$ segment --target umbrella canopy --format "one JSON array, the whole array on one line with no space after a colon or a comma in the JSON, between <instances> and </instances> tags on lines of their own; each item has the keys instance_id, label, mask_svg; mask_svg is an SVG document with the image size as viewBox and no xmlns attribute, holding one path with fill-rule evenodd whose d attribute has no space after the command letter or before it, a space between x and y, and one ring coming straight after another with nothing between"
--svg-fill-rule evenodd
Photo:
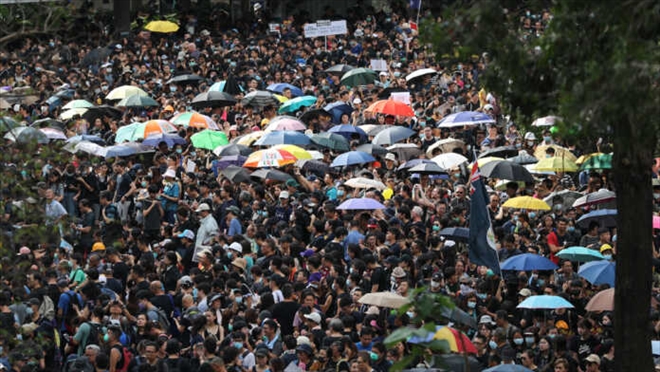
<instances>
[{"instance_id":1,"label":"umbrella canopy","mask_svg":"<svg viewBox=\"0 0 660 372\"><path fill-rule=\"evenodd\" d=\"M332 103L325 106L324 110L331 114L333 123L337 124L341 123L341 116L345 114L350 117L351 113L355 110L351 106L341 101L337 101Z\"/></svg>"},{"instance_id":2,"label":"umbrella canopy","mask_svg":"<svg viewBox=\"0 0 660 372\"><path fill-rule=\"evenodd\" d=\"M398 143L385 148L390 152L396 154L398 159L403 160L408 160L412 158L418 157L423 151L415 144L411 143Z\"/></svg>"},{"instance_id":3,"label":"umbrella canopy","mask_svg":"<svg viewBox=\"0 0 660 372\"><path fill-rule=\"evenodd\" d=\"M496 147L483 152L478 157L486 157L490 156L507 158L517 156L519 153L515 146L499 146L501 147Z\"/></svg>"},{"instance_id":4,"label":"umbrella canopy","mask_svg":"<svg viewBox=\"0 0 660 372\"><path fill-rule=\"evenodd\" d=\"M438 340L444 340L448 342L450 351L458 353L465 353L478 354L477 349L467 336L461 332L453 328L447 326L443 326L434 333L433 339Z\"/></svg>"},{"instance_id":5,"label":"umbrella canopy","mask_svg":"<svg viewBox=\"0 0 660 372\"><path fill-rule=\"evenodd\" d=\"M382 131L392 126L390 125L386 125L368 124L364 124L359 126L357 126L370 136L374 136L381 132Z\"/></svg>"},{"instance_id":6,"label":"umbrella canopy","mask_svg":"<svg viewBox=\"0 0 660 372\"><path fill-rule=\"evenodd\" d=\"M179 31L179 25L173 22L165 20L156 20L148 23L144 28L149 31L153 32L162 33L173 33Z\"/></svg>"},{"instance_id":7,"label":"umbrella canopy","mask_svg":"<svg viewBox=\"0 0 660 372\"><path fill-rule=\"evenodd\" d=\"M245 91L242 86L238 85L234 78L232 84L232 76L226 80L219 81L213 84L209 87L208 91L213 91L224 92L228 93L232 95L236 95Z\"/></svg>"},{"instance_id":8,"label":"umbrella canopy","mask_svg":"<svg viewBox=\"0 0 660 372\"><path fill-rule=\"evenodd\" d=\"M76 143L72 142L66 145L64 149L72 153L83 152L93 155L98 156L104 156L105 152L105 147L99 145L95 143L86 141L81 141Z\"/></svg>"},{"instance_id":9,"label":"umbrella canopy","mask_svg":"<svg viewBox=\"0 0 660 372\"><path fill-rule=\"evenodd\" d=\"M367 189L374 188L378 190L383 190L387 188L385 184L379 181L373 179L362 177L355 177L357 178L352 178L346 181L343 185L354 188L363 189L361 188Z\"/></svg>"},{"instance_id":10,"label":"umbrella canopy","mask_svg":"<svg viewBox=\"0 0 660 372\"><path fill-rule=\"evenodd\" d=\"M295 156L297 160L304 160L313 158L312 154L299 146L287 144L281 145L276 145L270 148L276 150L283 150L288 152Z\"/></svg>"},{"instance_id":11,"label":"umbrella canopy","mask_svg":"<svg viewBox=\"0 0 660 372\"><path fill-rule=\"evenodd\" d=\"M612 162L613 154L602 154L590 157L579 167L583 170L600 169L612 169Z\"/></svg>"},{"instance_id":12,"label":"umbrella canopy","mask_svg":"<svg viewBox=\"0 0 660 372\"><path fill-rule=\"evenodd\" d=\"M405 78L408 82L422 77L432 75L430 76L437 75L438 73L435 69L431 68L422 68L424 69L419 69L409 74Z\"/></svg>"},{"instance_id":13,"label":"umbrella canopy","mask_svg":"<svg viewBox=\"0 0 660 372\"><path fill-rule=\"evenodd\" d=\"M301 115L299 119L305 123L308 124L312 121L316 119L320 119L322 117L332 117L332 114L327 111L323 109L312 109L314 110L309 110L305 112Z\"/></svg>"},{"instance_id":14,"label":"umbrella canopy","mask_svg":"<svg viewBox=\"0 0 660 372\"><path fill-rule=\"evenodd\" d=\"M477 159L477 163L480 168L489 163L495 161L501 161L505 160L505 159L497 157L484 157L486 158Z\"/></svg>"},{"instance_id":15,"label":"umbrella canopy","mask_svg":"<svg viewBox=\"0 0 660 372\"><path fill-rule=\"evenodd\" d=\"M561 118L556 116L548 116L544 117L538 118L533 121L532 126L539 127L554 126L557 122L561 120Z\"/></svg>"},{"instance_id":16,"label":"umbrella canopy","mask_svg":"<svg viewBox=\"0 0 660 372\"><path fill-rule=\"evenodd\" d=\"M79 115L77 116L82 116L91 108L79 108L75 109L70 109L62 111L58 117L58 119L63 120L71 120L74 116Z\"/></svg>"},{"instance_id":17,"label":"umbrella canopy","mask_svg":"<svg viewBox=\"0 0 660 372\"><path fill-rule=\"evenodd\" d=\"M270 120L269 124L264 130L265 132L280 131L303 131L307 129L303 122L294 117L284 115L282 116L278 116Z\"/></svg>"},{"instance_id":18,"label":"umbrella canopy","mask_svg":"<svg viewBox=\"0 0 660 372\"><path fill-rule=\"evenodd\" d=\"M13 129L5 134L4 138L16 143L23 144L35 143L46 144L49 142L49 138L43 132L38 129L30 127L24 127L20 126Z\"/></svg>"},{"instance_id":19,"label":"umbrella canopy","mask_svg":"<svg viewBox=\"0 0 660 372\"><path fill-rule=\"evenodd\" d=\"M444 169L453 169L464 163L468 162L468 159L462 155L455 153L452 152L448 153L444 153L437 156L430 160L434 162Z\"/></svg>"},{"instance_id":20,"label":"umbrella canopy","mask_svg":"<svg viewBox=\"0 0 660 372\"><path fill-rule=\"evenodd\" d=\"M433 158L435 150L439 149L441 153L448 153L453 152L454 149L458 148L462 148L466 144L461 140L450 138L439 140L435 142L430 146L428 148L426 154L428 158Z\"/></svg>"},{"instance_id":21,"label":"umbrella canopy","mask_svg":"<svg viewBox=\"0 0 660 372\"><path fill-rule=\"evenodd\" d=\"M586 263L581 266L578 271L578 275L582 277L592 284L597 285L607 284L611 287L615 287L615 263L607 260L603 260L599 261L595 261Z\"/></svg>"},{"instance_id":22,"label":"umbrella canopy","mask_svg":"<svg viewBox=\"0 0 660 372\"><path fill-rule=\"evenodd\" d=\"M95 143L100 145L104 145L107 143L101 137L94 135L79 135L68 138L66 141L68 143L79 143L83 141L85 141Z\"/></svg>"},{"instance_id":23,"label":"umbrella canopy","mask_svg":"<svg viewBox=\"0 0 660 372\"><path fill-rule=\"evenodd\" d=\"M521 165L511 162L503 160L504 161L496 161L490 162L482 166L480 170L482 175L486 177L502 179L512 181L534 182L534 178L528 170Z\"/></svg>"},{"instance_id":24,"label":"umbrella canopy","mask_svg":"<svg viewBox=\"0 0 660 372\"><path fill-rule=\"evenodd\" d=\"M533 371L521 365L515 364L501 364L484 370L481 372L533 372Z\"/></svg>"},{"instance_id":25,"label":"umbrella canopy","mask_svg":"<svg viewBox=\"0 0 660 372\"><path fill-rule=\"evenodd\" d=\"M247 156L239 155L227 155L229 156L224 156L215 161L214 166L218 169L226 169L229 165L238 166L242 166L245 162L247 160Z\"/></svg>"},{"instance_id":26,"label":"umbrella canopy","mask_svg":"<svg viewBox=\"0 0 660 372\"><path fill-rule=\"evenodd\" d=\"M236 166L231 165L223 169L222 169L220 173L234 183L246 182L250 182L250 172L244 168Z\"/></svg>"},{"instance_id":27,"label":"umbrella canopy","mask_svg":"<svg viewBox=\"0 0 660 372\"><path fill-rule=\"evenodd\" d=\"M596 293L590 300L585 307L585 310L592 312L609 311L614 311L614 304L615 288L609 288Z\"/></svg>"},{"instance_id":28,"label":"umbrella canopy","mask_svg":"<svg viewBox=\"0 0 660 372\"><path fill-rule=\"evenodd\" d=\"M133 142L129 142L104 148L103 154L102 154L105 158L122 157L130 156L138 154L153 152L154 151L152 147L144 145L140 143Z\"/></svg>"},{"instance_id":29,"label":"umbrella canopy","mask_svg":"<svg viewBox=\"0 0 660 372\"><path fill-rule=\"evenodd\" d=\"M238 101L230 94L225 92L211 91L201 93L194 97L191 103L191 106L196 108L215 107L219 107L230 106L234 105Z\"/></svg>"},{"instance_id":30,"label":"umbrella canopy","mask_svg":"<svg viewBox=\"0 0 660 372\"><path fill-rule=\"evenodd\" d=\"M252 132L242 136L234 138L231 142L237 144L245 146L250 146L257 140L262 137L265 133L264 131L259 131L255 132Z\"/></svg>"},{"instance_id":31,"label":"umbrella canopy","mask_svg":"<svg viewBox=\"0 0 660 372\"><path fill-rule=\"evenodd\" d=\"M184 112L177 115L170 119L170 122L175 125L189 127L204 129L209 129L218 130L220 129L215 121L206 115L200 114L196 112Z\"/></svg>"},{"instance_id":32,"label":"umbrella canopy","mask_svg":"<svg viewBox=\"0 0 660 372\"><path fill-rule=\"evenodd\" d=\"M161 142L165 142L169 148L170 148L176 145L184 145L187 143L185 139L174 133L156 133L158 134L153 134L145 138L141 143L145 145L154 147L158 147Z\"/></svg>"},{"instance_id":33,"label":"umbrella canopy","mask_svg":"<svg viewBox=\"0 0 660 372\"><path fill-rule=\"evenodd\" d=\"M438 127L443 128L449 128L465 126L472 126L482 124L491 124L496 123L494 119L488 115L480 112L468 111L464 111L449 115L443 119L438 123Z\"/></svg>"},{"instance_id":34,"label":"umbrella canopy","mask_svg":"<svg viewBox=\"0 0 660 372\"><path fill-rule=\"evenodd\" d=\"M442 316L455 323L456 323L468 326L473 329L477 329L478 327L477 321L469 314L464 311L458 307L454 307L450 309L447 307L443 307L441 311Z\"/></svg>"},{"instance_id":35,"label":"umbrella canopy","mask_svg":"<svg viewBox=\"0 0 660 372\"><path fill-rule=\"evenodd\" d=\"M563 210L571 207L577 199L581 197L583 194L574 191L568 190L560 190L562 191L557 191L550 194L543 199L550 207L554 207L561 204Z\"/></svg>"},{"instance_id":36,"label":"umbrella canopy","mask_svg":"<svg viewBox=\"0 0 660 372\"><path fill-rule=\"evenodd\" d=\"M384 145L393 144L404 140L416 134L414 130L401 126L392 126L378 133L373 139L372 143L380 145Z\"/></svg>"},{"instance_id":37,"label":"umbrella canopy","mask_svg":"<svg viewBox=\"0 0 660 372\"><path fill-rule=\"evenodd\" d=\"M39 130L43 133L51 140L66 140L67 138L66 136L61 130L53 128L40 128Z\"/></svg>"},{"instance_id":38,"label":"umbrella canopy","mask_svg":"<svg viewBox=\"0 0 660 372\"><path fill-rule=\"evenodd\" d=\"M341 135L345 137L349 141L355 137L361 140L364 140L368 137L365 131L358 127L350 124L339 124L341 125L336 125L330 128L328 132L332 133L336 133Z\"/></svg>"},{"instance_id":39,"label":"umbrella canopy","mask_svg":"<svg viewBox=\"0 0 660 372\"><path fill-rule=\"evenodd\" d=\"M409 299L398 294L391 292L388 291L384 292L379 292L369 293L362 296L358 301L360 303L364 305L368 305L388 308L397 309L409 303Z\"/></svg>"},{"instance_id":40,"label":"umbrella canopy","mask_svg":"<svg viewBox=\"0 0 660 372\"><path fill-rule=\"evenodd\" d=\"M278 112L283 113L287 113L294 112L304 107L309 107L316 103L317 99L315 96L311 96L302 96L291 99L287 101L279 108Z\"/></svg>"},{"instance_id":41,"label":"umbrella canopy","mask_svg":"<svg viewBox=\"0 0 660 372\"><path fill-rule=\"evenodd\" d=\"M97 118L102 118L105 116L118 119L123 115L123 111L113 106L107 105L99 105L101 106L96 106L88 108L82 115L87 121L91 123ZM80 110L79 108L75 110ZM73 111L72 109L68 111Z\"/></svg>"},{"instance_id":42,"label":"umbrella canopy","mask_svg":"<svg viewBox=\"0 0 660 372\"><path fill-rule=\"evenodd\" d=\"M194 134L190 137L192 145L198 148L212 150L220 146L230 144L225 133L220 131L215 131L207 129L200 132Z\"/></svg>"},{"instance_id":43,"label":"umbrella canopy","mask_svg":"<svg viewBox=\"0 0 660 372\"><path fill-rule=\"evenodd\" d=\"M248 156L253 151L246 146L242 145L234 144L229 144L227 145L219 146L212 151L217 156L221 156L238 155Z\"/></svg>"},{"instance_id":44,"label":"umbrella canopy","mask_svg":"<svg viewBox=\"0 0 660 372\"><path fill-rule=\"evenodd\" d=\"M134 95L121 99L117 105L119 107L139 108L142 107L158 107L159 103L152 98L147 96Z\"/></svg>"},{"instance_id":45,"label":"umbrella canopy","mask_svg":"<svg viewBox=\"0 0 660 372\"><path fill-rule=\"evenodd\" d=\"M550 260L540 255L532 253L526 253L513 256L504 261L500 266L501 270L525 271L540 270L553 270L557 269L557 265Z\"/></svg>"},{"instance_id":46,"label":"umbrella canopy","mask_svg":"<svg viewBox=\"0 0 660 372\"><path fill-rule=\"evenodd\" d=\"M582 196L574 201L575 202L571 205L576 208L599 204L606 203L616 200L616 194L613 192L606 189L601 189L597 191L583 196Z\"/></svg>"},{"instance_id":47,"label":"umbrella canopy","mask_svg":"<svg viewBox=\"0 0 660 372\"><path fill-rule=\"evenodd\" d=\"M175 76L166 82L166 84L196 84L200 81L204 80L205 79L201 76L194 74L182 74Z\"/></svg>"},{"instance_id":48,"label":"umbrella canopy","mask_svg":"<svg viewBox=\"0 0 660 372\"><path fill-rule=\"evenodd\" d=\"M304 95L303 90L298 87L288 83L276 83L269 85L266 89L269 91L282 94L285 89L290 89L292 96L296 97L300 97Z\"/></svg>"},{"instance_id":49,"label":"umbrella canopy","mask_svg":"<svg viewBox=\"0 0 660 372\"><path fill-rule=\"evenodd\" d=\"M352 66L344 64L338 64L328 68L323 72L325 72L332 75L342 76L346 73L354 69Z\"/></svg>"},{"instance_id":50,"label":"umbrella canopy","mask_svg":"<svg viewBox=\"0 0 660 372\"><path fill-rule=\"evenodd\" d=\"M525 150L521 150L517 156L512 157L505 159L509 161L522 165L535 164L539 161L538 160L537 158L533 156L528 154Z\"/></svg>"},{"instance_id":51,"label":"umbrella canopy","mask_svg":"<svg viewBox=\"0 0 660 372\"><path fill-rule=\"evenodd\" d=\"M555 156L550 158L542 158L539 162L532 166L535 170L540 171L566 172L576 172L579 168L573 161L563 157L559 157Z\"/></svg>"},{"instance_id":52,"label":"umbrella canopy","mask_svg":"<svg viewBox=\"0 0 660 372\"><path fill-rule=\"evenodd\" d=\"M79 100L73 100L68 103L61 108L64 110L74 109L81 108L89 108L94 106L92 103L86 100L82 99L77 99Z\"/></svg>"},{"instance_id":53,"label":"umbrella canopy","mask_svg":"<svg viewBox=\"0 0 660 372\"><path fill-rule=\"evenodd\" d=\"M140 123L140 122L133 123L119 128L116 133L115 139L115 143L121 143L127 141L135 141L143 139L153 134L166 133L176 133L177 129L170 122L163 120L151 120L149 121Z\"/></svg>"},{"instance_id":54,"label":"umbrella canopy","mask_svg":"<svg viewBox=\"0 0 660 372\"><path fill-rule=\"evenodd\" d=\"M0 117L0 132L4 133L5 132L9 131L15 128L21 127L24 126L12 118L8 116L2 116L4 117Z\"/></svg>"},{"instance_id":55,"label":"umbrella canopy","mask_svg":"<svg viewBox=\"0 0 660 372\"><path fill-rule=\"evenodd\" d=\"M323 132L324 133L313 134L310 138L311 142L318 146L336 151L349 151L350 147L348 140L343 136L337 133Z\"/></svg>"},{"instance_id":56,"label":"umbrella canopy","mask_svg":"<svg viewBox=\"0 0 660 372\"><path fill-rule=\"evenodd\" d=\"M359 151L374 155L384 155L388 153L388 150L382 146L371 143L366 143L356 147L356 151Z\"/></svg>"},{"instance_id":57,"label":"umbrella canopy","mask_svg":"<svg viewBox=\"0 0 660 372\"><path fill-rule=\"evenodd\" d=\"M135 95L143 96L145 97L150 96L146 92L138 87L129 85L126 85L115 88L106 95L106 100L119 100Z\"/></svg>"},{"instance_id":58,"label":"umbrella canopy","mask_svg":"<svg viewBox=\"0 0 660 372\"><path fill-rule=\"evenodd\" d=\"M469 228L455 227L449 227L443 229L439 231L439 235L447 238L451 238L453 240L467 242L469 238Z\"/></svg>"},{"instance_id":59,"label":"umbrella canopy","mask_svg":"<svg viewBox=\"0 0 660 372\"><path fill-rule=\"evenodd\" d=\"M533 210L551 210L550 206L542 200L538 199L528 196L522 196L518 197L515 197L508 200L501 206L505 207L518 209Z\"/></svg>"},{"instance_id":60,"label":"umbrella canopy","mask_svg":"<svg viewBox=\"0 0 660 372\"><path fill-rule=\"evenodd\" d=\"M562 259L581 263L585 262L598 261L604 260L604 257L599 251L579 246L574 246L563 249L555 255Z\"/></svg>"},{"instance_id":61,"label":"umbrella canopy","mask_svg":"<svg viewBox=\"0 0 660 372\"><path fill-rule=\"evenodd\" d=\"M66 127L66 124L61 121L56 120L51 118L42 118L44 119L35 120L30 126L34 128L53 128L57 129L61 131L64 131Z\"/></svg>"},{"instance_id":62,"label":"umbrella canopy","mask_svg":"<svg viewBox=\"0 0 660 372\"><path fill-rule=\"evenodd\" d=\"M254 91L249 93L243 98L242 103L245 106L251 106L257 108L262 108L266 106L271 105L278 107L280 102L275 98L271 92L265 91Z\"/></svg>"},{"instance_id":63,"label":"umbrella canopy","mask_svg":"<svg viewBox=\"0 0 660 372\"><path fill-rule=\"evenodd\" d=\"M304 134L300 132L294 131L275 131L271 132L268 132L253 144L259 146L264 146L285 144L302 145L308 145L311 141L309 137Z\"/></svg>"},{"instance_id":64,"label":"umbrella canopy","mask_svg":"<svg viewBox=\"0 0 660 372\"><path fill-rule=\"evenodd\" d=\"M376 200L371 198L352 198L345 201L338 206L337 209L344 210L368 210L385 209L386 207L382 204Z\"/></svg>"},{"instance_id":65,"label":"umbrella canopy","mask_svg":"<svg viewBox=\"0 0 660 372\"><path fill-rule=\"evenodd\" d=\"M605 227L610 228L616 226L616 219L617 211L613 209L605 209L593 211L582 216L576 222L577 226L583 229L586 229L592 221L598 222L601 227Z\"/></svg>"},{"instance_id":66,"label":"umbrella canopy","mask_svg":"<svg viewBox=\"0 0 660 372\"><path fill-rule=\"evenodd\" d=\"M341 78L341 84L350 87L354 87L362 85L366 85L374 83L378 78L378 74L374 71L370 69L366 68L355 68L345 73Z\"/></svg>"},{"instance_id":67,"label":"umbrella canopy","mask_svg":"<svg viewBox=\"0 0 660 372\"><path fill-rule=\"evenodd\" d=\"M257 151L251 154L243 165L245 167L250 168L273 167L278 167L295 163L298 159L291 153L284 150L271 148L271 149Z\"/></svg>"},{"instance_id":68,"label":"umbrella canopy","mask_svg":"<svg viewBox=\"0 0 660 372\"><path fill-rule=\"evenodd\" d=\"M555 157L562 158L575 162L577 159L573 153L567 148L556 145L541 145L536 148L534 152L534 156L539 159L545 158L546 154L546 150L549 148L553 148L555 152Z\"/></svg>"},{"instance_id":69,"label":"umbrella canopy","mask_svg":"<svg viewBox=\"0 0 660 372\"><path fill-rule=\"evenodd\" d=\"M331 169L329 165L321 161L314 159L301 159L303 160L298 160L295 164L302 170L306 172L310 172L320 177L324 177L326 173L330 173Z\"/></svg>"},{"instance_id":70,"label":"umbrella canopy","mask_svg":"<svg viewBox=\"0 0 660 372\"><path fill-rule=\"evenodd\" d=\"M375 158L371 155L363 152L357 151L351 151L342 154L336 157L331 163L331 167L338 167L369 163L375 161Z\"/></svg>"},{"instance_id":71,"label":"umbrella canopy","mask_svg":"<svg viewBox=\"0 0 660 372\"><path fill-rule=\"evenodd\" d=\"M422 159L416 158L418 159L412 159L401 164L396 170L399 171L406 171L420 164L432 163L432 161L427 159Z\"/></svg>"},{"instance_id":72,"label":"umbrella canopy","mask_svg":"<svg viewBox=\"0 0 660 372\"><path fill-rule=\"evenodd\" d=\"M531 296L526 299L517 306L517 308L538 309L546 309L569 308L574 308L574 306L569 302L562 297L558 296L546 295L539 295L535 296Z\"/></svg>"},{"instance_id":73,"label":"umbrella canopy","mask_svg":"<svg viewBox=\"0 0 660 372\"><path fill-rule=\"evenodd\" d=\"M408 169L408 172L412 173L427 174L445 174L448 172L437 164L433 162L427 163L422 163Z\"/></svg>"},{"instance_id":74,"label":"umbrella canopy","mask_svg":"<svg viewBox=\"0 0 660 372\"><path fill-rule=\"evenodd\" d=\"M365 111L373 113L377 113L387 115L411 117L415 116L413 109L407 104L399 101L389 100L380 100L375 102L368 107Z\"/></svg>"},{"instance_id":75,"label":"umbrella canopy","mask_svg":"<svg viewBox=\"0 0 660 372\"><path fill-rule=\"evenodd\" d=\"M287 173L274 169L261 169L254 171L251 175L252 178L257 178L265 180L272 180L276 181L285 182L290 179L293 179L293 177Z\"/></svg>"}]
</instances>

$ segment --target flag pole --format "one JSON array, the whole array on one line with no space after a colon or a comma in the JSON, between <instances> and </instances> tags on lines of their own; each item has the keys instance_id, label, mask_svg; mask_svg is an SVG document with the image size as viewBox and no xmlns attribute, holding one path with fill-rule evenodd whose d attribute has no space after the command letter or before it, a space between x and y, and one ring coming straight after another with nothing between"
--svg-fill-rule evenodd
<instances>
[{"instance_id":1,"label":"flag pole","mask_svg":"<svg viewBox=\"0 0 660 372\"><path fill-rule=\"evenodd\" d=\"M419 0L419 6L417 10L416 24L418 25L418 30L419 28L419 19L422 6L422 0ZM419 29L418 32L419 34Z\"/></svg>"}]
</instances>

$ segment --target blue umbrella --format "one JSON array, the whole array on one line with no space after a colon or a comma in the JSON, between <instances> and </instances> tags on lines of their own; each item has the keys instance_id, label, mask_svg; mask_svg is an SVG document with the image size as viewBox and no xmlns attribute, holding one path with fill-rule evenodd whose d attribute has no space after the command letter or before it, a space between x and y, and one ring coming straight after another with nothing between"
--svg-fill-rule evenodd
<instances>
[{"instance_id":1,"label":"blue umbrella","mask_svg":"<svg viewBox=\"0 0 660 372\"><path fill-rule=\"evenodd\" d=\"M599 251L592 249L578 246L574 246L563 249L555 255L562 259L571 261L576 262L582 262L599 261L604 259L604 257Z\"/></svg>"},{"instance_id":2,"label":"blue umbrella","mask_svg":"<svg viewBox=\"0 0 660 372\"><path fill-rule=\"evenodd\" d=\"M354 126L350 124L339 124L341 125L336 125L329 129L328 132L340 134L350 141L354 135L358 135L360 140L364 140L367 138L367 134L361 128Z\"/></svg>"},{"instance_id":3,"label":"blue umbrella","mask_svg":"<svg viewBox=\"0 0 660 372\"><path fill-rule=\"evenodd\" d=\"M331 167L336 167L363 164L375 161L375 158L371 155L363 152L357 151L351 151L342 154L336 157L331 164Z\"/></svg>"},{"instance_id":4,"label":"blue umbrella","mask_svg":"<svg viewBox=\"0 0 660 372\"><path fill-rule=\"evenodd\" d=\"M513 364L501 364L484 370L481 372L533 372L533 371L521 365Z\"/></svg>"},{"instance_id":5,"label":"blue umbrella","mask_svg":"<svg viewBox=\"0 0 660 372\"><path fill-rule=\"evenodd\" d=\"M311 141L309 137L304 134L300 132L294 131L273 131L265 134L253 144L258 146L277 145L286 144L293 145L308 145Z\"/></svg>"},{"instance_id":6,"label":"blue umbrella","mask_svg":"<svg viewBox=\"0 0 660 372\"><path fill-rule=\"evenodd\" d=\"M463 241L467 242L469 237L469 228L454 227L444 228L444 229L440 230L439 235L442 236L453 239L454 240Z\"/></svg>"},{"instance_id":7,"label":"blue umbrella","mask_svg":"<svg viewBox=\"0 0 660 372\"><path fill-rule=\"evenodd\" d=\"M317 100L316 96L312 96L306 95L308 96L302 96L291 99L287 101L282 104L278 111L280 113L289 113L294 112L304 107L308 107L313 105Z\"/></svg>"},{"instance_id":8,"label":"blue umbrella","mask_svg":"<svg viewBox=\"0 0 660 372\"><path fill-rule=\"evenodd\" d=\"M184 145L186 144L186 140L178 135L169 133L159 133L157 134L153 134L149 136L142 141L142 144L148 146L157 147L161 142L165 142L169 148L170 148L177 144Z\"/></svg>"},{"instance_id":9,"label":"blue umbrella","mask_svg":"<svg viewBox=\"0 0 660 372\"><path fill-rule=\"evenodd\" d=\"M141 143L132 142L128 142L113 146L106 147L104 151L104 158L123 157L144 153L152 152L154 150L149 146L145 145Z\"/></svg>"},{"instance_id":10,"label":"blue umbrella","mask_svg":"<svg viewBox=\"0 0 660 372\"><path fill-rule=\"evenodd\" d=\"M616 226L616 219L617 211L613 209L602 209L593 211L584 215L577 220L577 224L579 228L587 229L592 220L598 222L601 227L606 227L608 228Z\"/></svg>"},{"instance_id":11,"label":"blue umbrella","mask_svg":"<svg viewBox=\"0 0 660 372\"><path fill-rule=\"evenodd\" d=\"M303 91L300 88L290 84L286 83L277 83L269 85L266 89L269 91L279 93L281 94L287 87L291 90L291 94L295 97L299 97L304 95Z\"/></svg>"},{"instance_id":12,"label":"blue umbrella","mask_svg":"<svg viewBox=\"0 0 660 372\"><path fill-rule=\"evenodd\" d=\"M589 262L581 266L578 271L578 275L582 277L594 285L608 284L611 288L615 286L615 263L607 260L597 261Z\"/></svg>"},{"instance_id":13,"label":"blue umbrella","mask_svg":"<svg viewBox=\"0 0 660 372\"><path fill-rule=\"evenodd\" d=\"M449 128L465 126L469 126L481 124L491 124L496 123L494 119L488 115L480 112L466 111L455 113L446 117L438 123L438 127L443 128Z\"/></svg>"},{"instance_id":14,"label":"blue umbrella","mask_svg":"<svg viewBox=\"0 0 660 372\"><path fill-rule=\"evenodd\" d=\"M344 114L350 115L354 110L351 106L347 104L342 101L337 101L332 103L325 106L324 110L328 112L332 115L332 122L336 124L341 123L341 116Z\"/></svg>"},{"instance_id":15,"label":"blue umbrella","mask_svg":"<svg viewBox=\"0 0 660 372\"><path fill-rule=\"evenodd\" d=\"M385 209L386 207L382 204L376 200L371 198L352 198L347 200L338 206L337 209L344 210L366 210Z\"/></svg>"},{"instance_id":16,"label":"blue umbrella","mask_svg":"<svg viewBox=\"0 0 660 372\"><path fill-rule=\"evenodd\" d=\"M546 309L569 308L575 308L572 304L562 297L558 296L546 295L539 295L537 296L531 296L529 297L518 305L517 308L538 309Z\"/></svg>"},{"instance_id":17,"label":"blue umbrella","mask_svg":"<svg viewBox=\"0 0 660 372\"><path fill-rule=\"evenodd\" d=\"M72 137L71 137L66 140L66 143L77 143L82 141L86 141L95 143L103 146L104 145L106 144L105 139L104 141L101 137L94 135L77 135Z\"/></svg>"},{"instance_id":18,"label":"blue umbrella","mask_svg":"<svg viewBox=\"0 0 660 372\"><path fill-rule=\"evenodd\" d=\"M529 271L534 270L553 270L557 269L557 265L550 260L537 254L531 253L526 253L513 256L504 261L500 266L501 270Z\"/></svg>"},{"instance_id":19,"label":"blue umbrella","mask_svg":"<svg viewBox=\"0 0 660 372\"><path fill-rule=\"evenodd\" d=\"M391 145L406 139L418 133L413 130L406 127L400 126L391 126L380 132L376 134L372 142L379 145Z\"/></svg>"}]
</instances>

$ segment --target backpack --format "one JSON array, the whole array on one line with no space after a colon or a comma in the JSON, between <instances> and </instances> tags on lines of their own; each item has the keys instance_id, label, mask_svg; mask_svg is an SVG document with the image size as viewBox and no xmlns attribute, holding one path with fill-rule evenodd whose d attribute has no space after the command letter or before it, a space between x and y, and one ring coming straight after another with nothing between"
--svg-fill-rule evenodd
<instances>
[{"instance_id":1,"label":"backpack","mask_svg":"<svg viewBox=\"0 0 660 372\"><path fill-rule=\"evenodd\" d=\"M39 313L43 315L49 321L53 321L55 318L55 307L54 303L50 297L51 296L45 295L42 298L42 299L41 303L39 307Z\"/></svg>"},{"instance_id":2,"label":"backpack","mask_svg":"<svg viewBox=\"0 0 660 372\"><path fill-rule=\"evenodd\" d=\"M133 359L133 354L127 347L119 345L116 345L111 348L119 349L121 357L119 361L119 363L116 367L116 371L119 372L127 372L130 363Z\"/></svg>"},{"instance_id":3,"label":"backpack","mask_svg":"<svg viewBox=\"0 0 660 372\"><path fill-rule=\"evenodd\" d=\"M98 324L89 322L85 322L89 327L90 330L85 342L83 349L89 345L94 344L98 346L103 346L103 335L102 328L101 324Z\"/></svg>"},{"instance_id":4,"label":"backpack","mask_svg":"<svg viewBox=\"0 0 660 372\"><path fill-rule=\"evenodd\" d=\"M68 305L65 318L66 324L71 324L71 320L75 317L75 312L73 308L74 304L76 304L80 307L81 307L80 300L76 293L72 294L71 291L67 291L62 294L65 295L69 297Z\"/></svg>"},{"instance_id":5,"label":"backpack","mask_svg":"<svg viewBox=\"0 0 660 372\"><path fill-rule=\"evenodd\" d=\"M154 311L157 315L158 321L163 328L165 330L169 330L170 326L170 322L167 315L166 315L162 309L155 307L150 311Z\"/></svg>"}]
</instances>

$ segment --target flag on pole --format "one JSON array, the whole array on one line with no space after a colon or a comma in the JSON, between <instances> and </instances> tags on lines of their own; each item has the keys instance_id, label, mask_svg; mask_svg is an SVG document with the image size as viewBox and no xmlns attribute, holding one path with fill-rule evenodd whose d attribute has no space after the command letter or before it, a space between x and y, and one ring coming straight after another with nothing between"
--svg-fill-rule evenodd
<instances>
[{"instance_id":1,"label":"flag on pole","mask_svg":"<svg viewBox=\"0 0 660 372\"><path fill-rule=\"evenodd\" d=\"M409 4L411 9L420 9L421 7L421 0L410 0Z\"/></svg>"},{"instance_id":2,"label":"flag on pole","mask_svg":"<svg viewBox=\"0 0 660 372\"><path fill-rule=\"evenodd\" d=\"M410 22L410 28L413 30L418 31L418 24L415 22Z\"/></svg>"},{"instance_id":3,"label":"flag on pole","mask_svg":"<svg viewBox=\"0 0 660 372\"><path fill-rule=\"evenodd\" d=\"M488 199L484 184L481 178L477 162L475 162L470 176L471 188L471 202L469 224L469 257L471 262L488 267L497 275L501 274L498 257L495 244L495 239L489 214L487 209Z\"/></svg>"}]
</instances>

